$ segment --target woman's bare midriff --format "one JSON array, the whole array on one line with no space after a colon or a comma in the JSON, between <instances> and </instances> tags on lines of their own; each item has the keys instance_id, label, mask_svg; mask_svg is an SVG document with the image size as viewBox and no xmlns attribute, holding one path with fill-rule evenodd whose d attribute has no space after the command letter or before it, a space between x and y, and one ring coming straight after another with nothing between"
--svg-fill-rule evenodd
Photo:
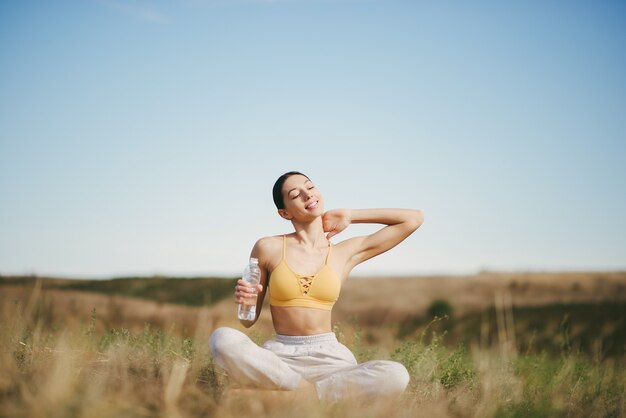
<instances>
[{"instance_id":1,"label":"woman's bare midriff","mask_svg":"<svg viewBox=\"0 0 626 418\"><path fill-rule=\"evenodd\" d=\"M274 328L277 334L283 335L296 336L313 335L331 332L331 310L326 310L313 308L299 307L290 307L270 306Z\"/></svg>"}]
</instances>

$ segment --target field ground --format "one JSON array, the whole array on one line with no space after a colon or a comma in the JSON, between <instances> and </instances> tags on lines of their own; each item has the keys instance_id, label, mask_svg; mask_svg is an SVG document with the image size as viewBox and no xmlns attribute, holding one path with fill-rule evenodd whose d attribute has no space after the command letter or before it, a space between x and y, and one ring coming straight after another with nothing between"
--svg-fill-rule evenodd
<instances>
[{"instance_id":1,"label":"field ground","mask_svg":"<svg viewBox=\"0 0 626 418\"><path fill-rule=\"evenodd\" d=\"M403 398L392 406L375 404L362 407L353 403L328 406L287 393L255 391L244 393L233 388L226 377L213 367L206 342L213 329L223 325L239 328L231 299L233 279L132 278L97 282L42 278L0 276L0 339L3 348L0 360L0 417L99 417L119 416L320 417L374 416L397 417L496 417L561 416L609 417L626 416L626 272L570 273L507 273L483 272L476 275L353 279L347 282L332 317L339 338L353 350L360 362L375 358L392 358L405 364L411 374L411 384ZM266 306L258 324L246 333L259 343L272 336L271 320Z\"/></svg>"}]
</instances>

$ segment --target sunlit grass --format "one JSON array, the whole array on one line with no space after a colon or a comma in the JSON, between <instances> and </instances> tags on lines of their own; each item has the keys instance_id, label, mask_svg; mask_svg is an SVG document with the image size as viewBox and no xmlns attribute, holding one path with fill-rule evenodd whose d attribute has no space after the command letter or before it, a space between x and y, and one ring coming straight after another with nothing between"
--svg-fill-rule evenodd
<instances>
[{"instance_id":1,"label":"sunlit grass","mask_svg":"<svg viewBox=\"0 0 626 418\"><path fill-rule=\"evenodd\" d=\"M443 320L437 320L415 337L396 341L392 347L386 347L392 359L403 363L410 372L411 382L404 396L392 405L374 403L364 406L348 402L336 405L326 405L285 392L241 391L234 389L226 376L214 367L204 334L187 334L174 327L166 328L146 323L143 329L130 330L122 327L103 330L98 327L98 312L94 310L89 317L81 318L80 326L65 326L50 318L52 303L35 287L28 300L17 300L2 306L0 338L0 415L7 417L226 417L418 417L535 417L552 416L617 417L626 415L626 371L623 357L616 356L607 358L577 352L564 345L561 354L519 352L507 341L488 347L461 344L451 347L444 344L447 335L435 326ZM344 336L338 327L338 335L355 353L359 361L367 361L379 355L376 349L362 341L363 330Z\"/></svg>"}]
</instances>

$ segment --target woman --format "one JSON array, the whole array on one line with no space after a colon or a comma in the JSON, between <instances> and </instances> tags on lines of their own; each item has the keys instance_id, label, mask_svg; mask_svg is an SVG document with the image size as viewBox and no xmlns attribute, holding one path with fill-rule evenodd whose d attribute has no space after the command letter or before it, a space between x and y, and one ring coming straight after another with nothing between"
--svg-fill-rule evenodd
<instances>
[{"instance_id":1,"label":"woman","mask_svg":"<svg viewBox=\"0 0 626 418\"><path fill-rule=\"evenodd\" d=\"M399 395L405 390L409 377L405 367L398 362L377 360L359 364L348 348L337 341L331 327L331 309L338 297L342 284L355 266L394 247L419 228L423 221L423 214L420 210L398 209L367 209L359 210L337 209L324 212L324 201L320 192L309 178L302 173L291 171L279 177L273 188L273 198L280 216L292 222L295 232L285 235L260 238L252 248L251 257L258 258L261 271L260 284L255 287L242 280L236 282L235 303L256 304L256 318L252 321L241 321L246 328L252 326L259 317L268 287L271 315L277 337L259 347L240 331L224 327L216 329L209 341L215 363L234 380L243 386L277 390L294 390L313 386L319 399L333 401L348 397L369 399ZM353 223L377 223L387 225L371 235L351 238L334 245L328 240Z\"/></svg>"}]
</instances>

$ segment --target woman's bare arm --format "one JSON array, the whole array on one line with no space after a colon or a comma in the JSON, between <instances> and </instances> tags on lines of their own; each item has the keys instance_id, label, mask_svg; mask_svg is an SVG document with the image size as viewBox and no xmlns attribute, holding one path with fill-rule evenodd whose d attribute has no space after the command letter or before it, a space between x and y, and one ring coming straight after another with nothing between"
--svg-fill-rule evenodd
<instances>
[{"instance_id":1,"label":"woman's bare arm","mask_svg":"<svg viewBox=\"0 0 626 418\"><path fill-rule=\"evenodd\" d=\"M328 233L326 237L330 238L345 229L349 224L364 223L375 223L388 225L370 235L351 238L341 243L347 250L349 254L349 269L394 247L405 239L422 225L424 218L422 210L406 209L337 209L326 212L323 216L324 231Z\"/></svg>"}]
</instances>

